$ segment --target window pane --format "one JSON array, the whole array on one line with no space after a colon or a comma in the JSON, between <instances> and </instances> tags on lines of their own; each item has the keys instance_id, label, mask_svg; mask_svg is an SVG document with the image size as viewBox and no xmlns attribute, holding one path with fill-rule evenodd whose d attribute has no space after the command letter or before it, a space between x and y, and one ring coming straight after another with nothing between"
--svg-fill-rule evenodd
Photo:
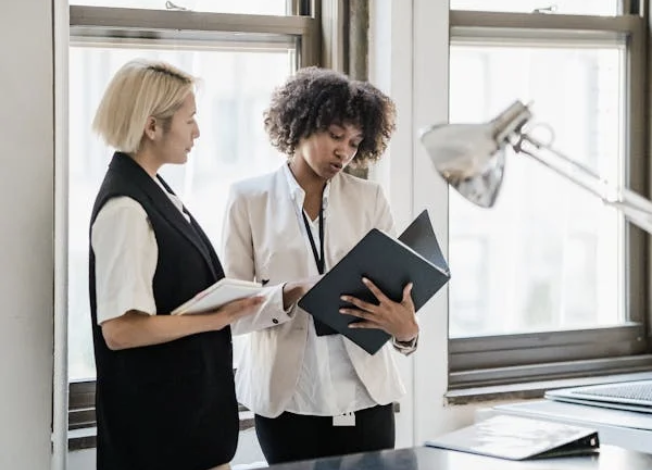
<instances>
[{"instance_id":1,"label":"window pane","mask_svg":"<svg viewBox=\"0 0 652 470\"><path fill-rule=\"evenodd\" d=\"M288 0L282 0L173 0L171 4L190 10L200 12L235 13L240 13L270 15L286 15ZM72 5L78 5L108 7L123 8L144 9L167 10L166 4L166 0L72 0L68 3Z\"/></svg>"},{"instance_id":2,"label":"window pane","mask_svg":"<svg viewBox=\"0 0 652 470\"><path fill-rule=\"evenodd\" d=\"M69 369L72 380L95 377L91 336L88 291L88 227L91 208L112 153L91 131L92 118L106 86L117 69L130 59L141 57L165 60L203 79L197 95L198 112L197 116L201 133L187 164L179 167L165 167L161 172L200 222L216 248L220 247L222 219L229 185L234 181L249 176L274 170L284 161L269 144L263 127L262 114L269 101L272 89L283 81L293 69L294 51L267 52L175 51L72 47L70 52L69 261Z\"/></svg>"},{"instance_id":3,"label":"window pane","mask_svg":"<svg viewBox=\"0 0 652 470\"><path fill-rule=\"evenodd\" d=\"M559 0L555 1L537 0L450 0L450 9L455 10L493 11L512 12L531 13L539 9L544 12L549 12L567 14L600 15L618 15L622 10L622 0Z\"/></svg>"},{"instance_id":4,"label":"window pane","mask_svg":"<svg viewBox=\"0 0 652 470\"><path fill-rule=\"evenodd\" d=\"M450 190L450 263L453 276L450 282L450 336L465 337L567 328L585 328L622 323L625 319L623 302L624 234L622 218L612 209L603 207L601 201L524 155L508 154L506 177L495 207L489 210L479 208L466 201L455 190ZM482 122L496 115L516 99L532 103L536 122L549 124L554 133L554 147L590 167L610 181L619 183L624 168L623 77L624 48L535 48L456 45L451 47L451 122ZM546 128L532 131L542 139L548 139Z\"/></svg>"}]
</instances>

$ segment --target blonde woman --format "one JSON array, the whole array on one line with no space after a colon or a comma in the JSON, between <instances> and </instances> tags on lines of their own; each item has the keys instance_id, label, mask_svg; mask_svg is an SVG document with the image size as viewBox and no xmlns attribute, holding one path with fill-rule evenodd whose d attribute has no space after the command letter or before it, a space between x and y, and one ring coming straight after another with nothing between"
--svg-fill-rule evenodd
<instances>
[{"instance_id":1,"label":"blonde woman","mask_svg":"<svg viewBox=\"0 0 652 470\"><path fill-rule=\"evenodd\" d=\"M116 150L94 204L91 221L89 283L97 379L97 468L101 470L202 470L227 468L236 450L239 427L237 405L234 389L230 323L264 309L261 297L232 302L217 311L199 315L171 316L169 312L224 276L221 264L203 230L167 184L157 173L164 164L184 164L200 133L195 117L194 78L168 64L139 60L125 64L112 79L97 111L93 125L95 131ZM273 289L269 296L280 295L279 289Z\"/></svg>"}]
</instances>

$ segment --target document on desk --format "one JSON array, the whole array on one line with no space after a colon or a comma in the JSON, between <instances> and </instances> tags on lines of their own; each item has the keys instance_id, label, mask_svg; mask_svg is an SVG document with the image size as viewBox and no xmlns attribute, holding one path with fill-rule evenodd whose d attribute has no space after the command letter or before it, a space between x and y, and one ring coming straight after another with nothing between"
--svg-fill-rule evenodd
<instances>
[{"instance_id":1,"label":"document on desk","mask_svg":"<svg viewBox=\"0 0 652 470\"><path fill-rule=\"evenodd\" d=\"M499 415L425 442L427 446L513 460L519 460L589 454L595 452L599 447L599 440L597 431L589 428L521 417Z\"/></svg>"},{"instance_id":2,"label":"document on desk","mask_svg":"<svg viewBox=\"0 0 652 470\"><path fill-rule=\"evenodd\" d=\"M341 314L338 309L351 306L339 298L344 294L350 295L371 303L377 303L375 297L362 281L362 277L367 277L383 291L387 296L395 301L401 301L404 288L409 282L413 282L412 299L417 311L449 281L450 275L449 268L440 248L427 212L423 211L397 239L377 229L372 230L309 291L302 297L298 304L301 308L346 337L371 354L375 354L391 337L380 329L357 329L349 328L349 324L359 320L353 316Z\"/></svg>"}]
</instances>

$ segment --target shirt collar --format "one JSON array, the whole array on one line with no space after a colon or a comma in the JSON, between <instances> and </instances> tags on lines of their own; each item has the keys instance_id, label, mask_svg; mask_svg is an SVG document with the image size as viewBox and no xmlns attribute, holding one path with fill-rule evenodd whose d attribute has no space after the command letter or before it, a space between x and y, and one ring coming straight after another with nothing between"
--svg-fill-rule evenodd
<instances>
[{"instance_id":1,"label":"shirt collar","mask_svg":"<svg viewBox=\"0 0 652 470\"><path fill-rule=\"evenodd\" d=\"M283 165L283 169L285 174L291 197L296 207L300 210L302 210L305 197L305 191L302 189L289 167L289 163ZM328 181L323 192L322 201L324 212L327 210L329 195L331 186L330 181Z\"/></svg>"},{"instance_id":2,"label":"shirt collar","mask_svg":"<svg viewBox=\"0 0 652 470\"><path fill-rule=\"evenodd\" d=\"M183 203L179 197L173 194L166 189L158 178L159 177L154 177L153 179L159 187L175 206L182 214L186 220L190 222L189 216L186 212L185 207Z\"/></svg>"}]
</instances>

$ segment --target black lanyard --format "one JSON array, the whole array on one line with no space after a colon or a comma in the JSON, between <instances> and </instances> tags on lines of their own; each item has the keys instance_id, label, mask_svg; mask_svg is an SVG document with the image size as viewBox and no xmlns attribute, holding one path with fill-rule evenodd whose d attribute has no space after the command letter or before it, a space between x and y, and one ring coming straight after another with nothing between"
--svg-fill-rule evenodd
<instances>
[{"instance_id":1,"label":"black lanyard","mask_svg":"<svg viewBox=\"0 0 652 470\"><path fill-rule=\"evenodd\" d=\"M325 270L324 243L324 231L323 206L319 210L319 228L320 250L318 255L315 242L312 234L312 230L304 210L302 210L302 214L304 223L308 236L315 261L319 274L324 274Z\"/></svg>"},{"instance_id":2,"label":"black lanyard","mask_svg":"<svg viewBox=\"0 0 652 470\"><path fill-rule=\"evenodd\" d=\"M319 227L320 251L318 255L315 242L312 233L311 227L305 212L302 210L303 221L305 226L319 274L324 274L325 270L324 243L324 228L323 205L319 212ZM337 331L314 317L313 318L317 336L323 336L337 334Z\"/></svg>"}]
</instances>

